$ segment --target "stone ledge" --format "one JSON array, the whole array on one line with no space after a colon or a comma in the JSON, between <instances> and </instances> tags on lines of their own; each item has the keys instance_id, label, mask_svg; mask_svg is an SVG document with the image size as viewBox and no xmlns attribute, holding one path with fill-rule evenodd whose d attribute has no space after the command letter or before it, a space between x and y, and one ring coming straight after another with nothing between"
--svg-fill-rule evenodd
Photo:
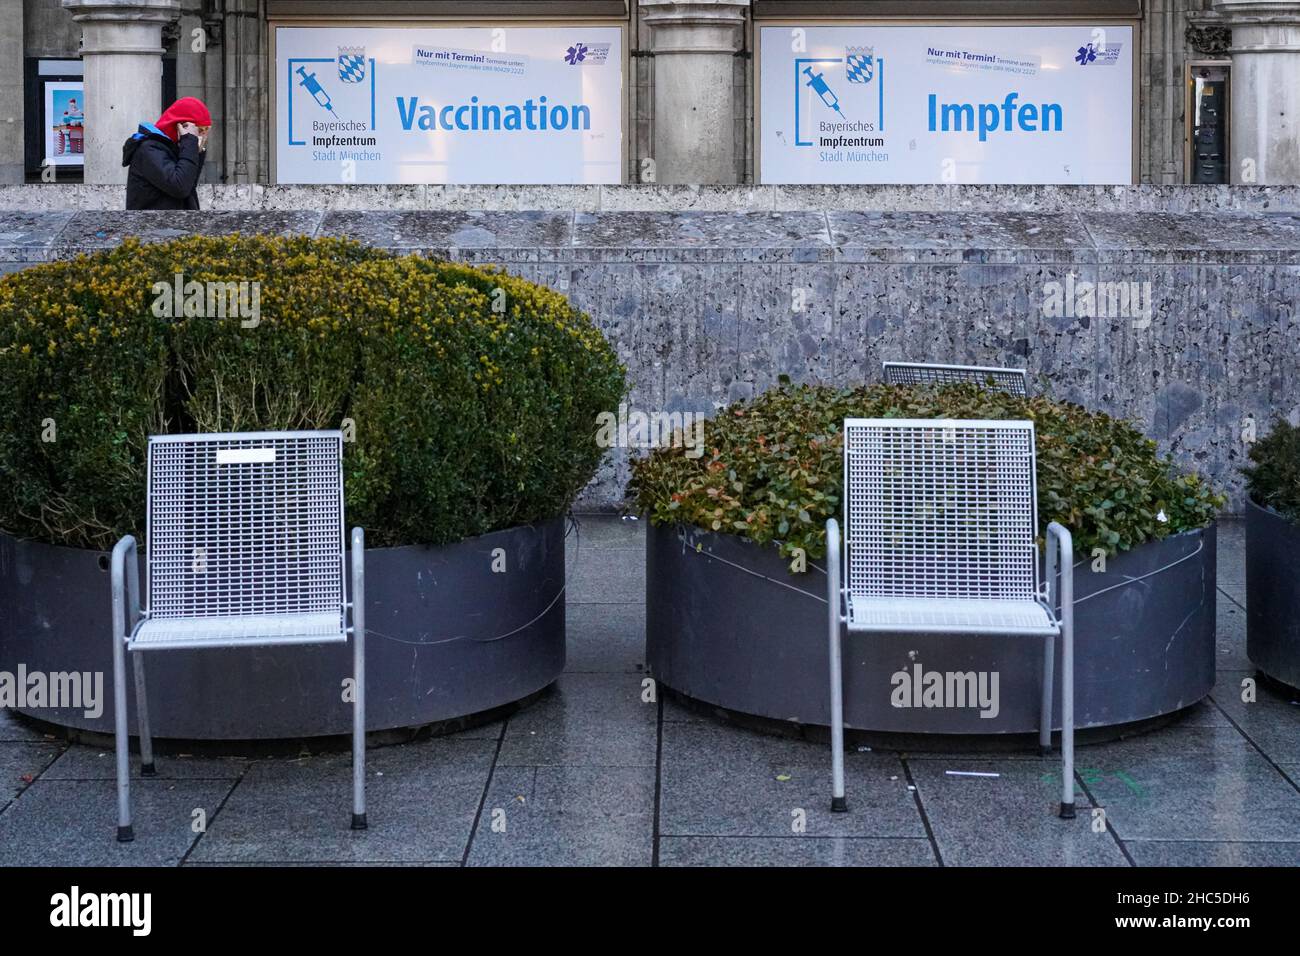
<instances>
[{"instance_id":1,"label":"stone ledge","mask_svg":"<svg viewBox=\"0 0 1300 956\"><path fill-rule=\"evenodd\" d=\"M0 262L37 262L115 245L128 235L155 242L193 234L257 233L347 237L374 246L466 261L513 263L875 263L988 265L1151 266L1253 264L1272 266L1300 265L1300 212L1172 214L1122 212L1064 213L1052 217L1021 212L923 212L795 211L734 213L714 212L563 212L462 210L380 212L279 209L252 211L221 210L197 212L55 211L0 212Z\"/></svg>"},{"instance_id":2,"label":"stone ledge","mask_svg":"<svg viewBox=\"0 0 1300 956\"><path fill-rule=\"evenodd\" d=\"M198 190L204 210L262 211L267 210L439 210L611 212L622 211L667 212L690 211L746 212L767 211L1018 212L1054 213L1141 212L1171 213L1300 211L1300 186L987 186L965 185L880 186L682 186L648 185L585 186L295 185L201 185ZM124 187L57 184L0 185L0 210L123 210Z\"/></svg>"}]
</instances>

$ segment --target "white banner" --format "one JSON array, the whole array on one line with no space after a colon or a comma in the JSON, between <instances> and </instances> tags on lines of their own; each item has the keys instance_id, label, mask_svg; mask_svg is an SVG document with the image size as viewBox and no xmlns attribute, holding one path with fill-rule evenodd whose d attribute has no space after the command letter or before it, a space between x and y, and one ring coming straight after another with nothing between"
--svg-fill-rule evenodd
<instances>
[{"instance_id":1,"label":"white banner","mask_svg":"<svg viewBox=\"0 0 1300 956\"><path fill-rule=\"evenodd\" d=\"M1123 184L1133 182L1133 96L1134 39L1132 26L764 26L760 32L760 181L767 183L894 183Z\"/></svg>"},{"instance_id":2,"label":"white banner","mask_svg":"<svg viewBox=\"0 0 1300 956\"><path fill-rule=\"evenodd\" d=\"M276 170L280 183L619 183L622 175L622 30L616 27L563 26L490 28L362 28L276 27Z\"/></svg>"}]
</instances>

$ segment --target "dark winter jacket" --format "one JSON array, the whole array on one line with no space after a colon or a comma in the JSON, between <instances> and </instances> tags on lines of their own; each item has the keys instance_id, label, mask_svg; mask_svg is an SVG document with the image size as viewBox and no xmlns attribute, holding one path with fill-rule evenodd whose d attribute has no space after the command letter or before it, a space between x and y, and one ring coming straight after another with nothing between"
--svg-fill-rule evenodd
<instances>
[{"instance_id":1,"label":"dark winter jacket","mask_svg":"<svg viewBox=\"0 0 1300 956\"><path fill-rule=\"evenodd\" d=\"M199 210L196 188L206 153L200 151L197 136L181 135L179 144L173 141L152 124L141 124L138 131L124 143L122 165L129 167L126 189L126 209L181 210Z\"/></svg>"}]
</instances>

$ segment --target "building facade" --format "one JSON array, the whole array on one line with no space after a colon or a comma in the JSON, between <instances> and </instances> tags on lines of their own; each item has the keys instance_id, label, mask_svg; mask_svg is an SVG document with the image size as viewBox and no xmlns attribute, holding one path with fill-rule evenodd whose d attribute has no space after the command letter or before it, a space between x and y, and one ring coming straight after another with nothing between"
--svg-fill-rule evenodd
<instances>
[{"instance_id":1,"label":"building facade","mask_svg":"<svg viewBox=\"0 0 1300 956\"><path fill-rule=\"evenodd\" d=\"M774 126L773 107L763 105L762 31L865 27L864 38L883 29L955 28L973 39L994 28L1069 27L1123 30L1133 73L1101 99L1106 117L1091 121L1096 137L1131 144L1132 163L1118 179L1076 179L1079 171L1061 170L1051 182L1300 182L1300 3L1271 0L632 0L68 0L0 0L0 121L11 134L0 138L0 182L119 182L125 174L112 160L128 128L156 117L165 99L193 95L206 101L215 120L203 181L214 183L286 182L286 167L277 168L276 144L286 122L276 45L277 28L310 27L327 30L332 50L338 38L380 36L376 31L542 27L610 30L617 39L617 110L617 146L605 140L606 182L752 183L771 181L777 166L775 141L769 141L766 171L757 131ZM981 181L983 168L956 160L948 176L940 163L914 181ZM431 161L429 181L456 182L459 172ZM849 181L874 181L868 172L848 172ZM1006 130L1014 124L1011 103L1007 103ZM1004 181L1018 181L1014 165Z\"/></svg>"}]
</instances>

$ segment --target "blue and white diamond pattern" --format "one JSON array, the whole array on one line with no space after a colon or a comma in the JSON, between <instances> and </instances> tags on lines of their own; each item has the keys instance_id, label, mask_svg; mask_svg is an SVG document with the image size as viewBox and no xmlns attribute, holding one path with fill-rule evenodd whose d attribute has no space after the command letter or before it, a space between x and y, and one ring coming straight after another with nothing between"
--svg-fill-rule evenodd
<instances>
[{"instance_id":1,"label":"blue and white diamond pattern","mask_svg":"<svg viewBox=\"0 0 1300 956\"><path fill-rule=\"evenodd\" d=\"M851 83L868 83L874 75L874 56L870 54L846 54L846 79Z\"/></svg>"},{"instance_id":2,"label":"blue and white diamond pattern","mask_svg":"<svg viewBox=\"0 0 1300 956\"><path fill-rule=\"evenodd\" d=\"M341 81L349 83L359 83L365 79L365 56L364 51L358 52L340 52L338 56L338 74Z\"/></svg>"}]
</instances>

